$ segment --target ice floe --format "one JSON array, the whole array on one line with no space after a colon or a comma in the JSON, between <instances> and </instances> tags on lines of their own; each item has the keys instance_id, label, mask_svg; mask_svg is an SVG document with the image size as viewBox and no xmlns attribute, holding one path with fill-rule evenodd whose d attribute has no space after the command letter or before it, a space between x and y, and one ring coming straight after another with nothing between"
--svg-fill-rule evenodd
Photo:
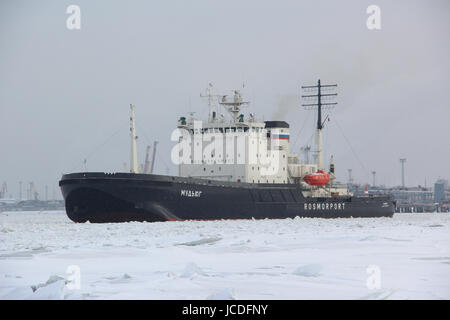
<instances>
[{"instance_id":1,"label":"ice floe","mask_svg":"<svg viewBox=\"0 0 450 320\"><path fill-rule=\"evenodd\" d=\"M134 222L119 224L76 224L69 220L64 212L12 212L0 214L0 299L337 299L450 299L450 221L450 214L397 214L392 218L366 219L321 219L301 218L277 220L197 221L144 223ZM69 286L71 274L67 272L70 266L78 267L81 277L79 289ZM368 288L367 281L370 276L379 276L380 288ZM376 274L368 273L368 266L375 266L380 271Z\"/></svg>"}]
</instances>

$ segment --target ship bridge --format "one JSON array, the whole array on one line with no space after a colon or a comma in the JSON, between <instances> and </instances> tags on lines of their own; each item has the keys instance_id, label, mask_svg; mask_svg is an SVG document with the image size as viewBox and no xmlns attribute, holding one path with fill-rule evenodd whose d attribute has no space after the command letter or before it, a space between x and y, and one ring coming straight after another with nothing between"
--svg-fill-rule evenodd
<instances>
[{"instance_id":1,"label":"ship bridge","mask_svg":"<svg viewBox=\"0 0 450 320\"><path fill-rule=\"evenodd\" d=\"M183 161L179 165L179 175L183 177L201 178L237 182L260 183L289 183L288 169L289 141L290 137L289 124L284 121L258 121L255 115L251 113L246 117L241 111L242 105L248 105L249 101L243 101L241 94L236 90L232 99L228 99L227 96L218 96L219 105L229 113L231 119L226 119L222 114L218 116L218 110L212 102L211 92L208 96L210 109L208 121L197 120L192 113L190 118L180 117L178 121L178 129L183 131L179 138Z\"/></svg>"}]
</instances>

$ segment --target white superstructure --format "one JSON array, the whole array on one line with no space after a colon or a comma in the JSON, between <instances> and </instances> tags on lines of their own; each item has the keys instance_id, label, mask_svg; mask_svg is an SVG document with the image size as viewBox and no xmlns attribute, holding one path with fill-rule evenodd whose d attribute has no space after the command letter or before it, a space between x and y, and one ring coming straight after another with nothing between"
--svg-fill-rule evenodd
<instances>
[{"instance_id":1,"label":"white superstructure","mask_svg":"<svg viewBox=\"0 0 450 320\"><path fill-rule=\"evenodd\" d=\"M295 154L291 154L289 149L290 135L289 124L283 121L258 121L252 113L247 118L241 112L241 106L248 104L242 97L239 91L234 91L233 97L221 96L216 96L211 93L211 84L204 97L208 97L209 111L208 122L203 122L196 119L192 116L188 119L181 117L178 123L178 127L182 132L179 139L180 150L179 155L183 160L179 162L179 176L226 181L256 183L300 183L303 176L317 171L317 164L301 164ZM219 106L229 113L229 120L219 113ZM218 106L214 105L213 98L218 98Z\"/></svg>"}]
</instances>

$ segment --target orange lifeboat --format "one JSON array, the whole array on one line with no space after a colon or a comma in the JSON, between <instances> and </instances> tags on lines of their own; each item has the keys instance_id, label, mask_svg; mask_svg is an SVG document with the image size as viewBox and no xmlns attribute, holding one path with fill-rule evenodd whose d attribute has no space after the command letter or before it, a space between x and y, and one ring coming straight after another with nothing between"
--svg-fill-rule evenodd
<instances>
[{"instance_id":1,"label":"orange lifeboat","mask_svg":"<svg viewBox=\"0 0 450 320\"><path fill-rule=\"evenodd\" d=\"M304 178L305 182L312 186L322 186L327 184L330 180L329 174L326 172L322 170L320 170L315 173L306 175Z\"/></svg>"}]
</instances>

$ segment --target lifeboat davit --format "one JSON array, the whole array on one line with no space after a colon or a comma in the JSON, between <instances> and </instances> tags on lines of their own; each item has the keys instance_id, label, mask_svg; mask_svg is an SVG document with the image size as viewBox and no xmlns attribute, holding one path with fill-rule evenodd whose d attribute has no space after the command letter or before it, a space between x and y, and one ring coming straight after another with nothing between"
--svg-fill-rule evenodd
<instances>
[{"instance_id":1,"label":"lifeboat davit","mask_svg":"<svg viewBox=\"0 0 450 320\"><path fill-rule=\"evenodd\" d=\"M330 180L329 174L326 172L322 170L320 170L315 173L306 175L303 180L307 183L312 186L322 186L327 184Z\"/></svg>"}]
</instances>

